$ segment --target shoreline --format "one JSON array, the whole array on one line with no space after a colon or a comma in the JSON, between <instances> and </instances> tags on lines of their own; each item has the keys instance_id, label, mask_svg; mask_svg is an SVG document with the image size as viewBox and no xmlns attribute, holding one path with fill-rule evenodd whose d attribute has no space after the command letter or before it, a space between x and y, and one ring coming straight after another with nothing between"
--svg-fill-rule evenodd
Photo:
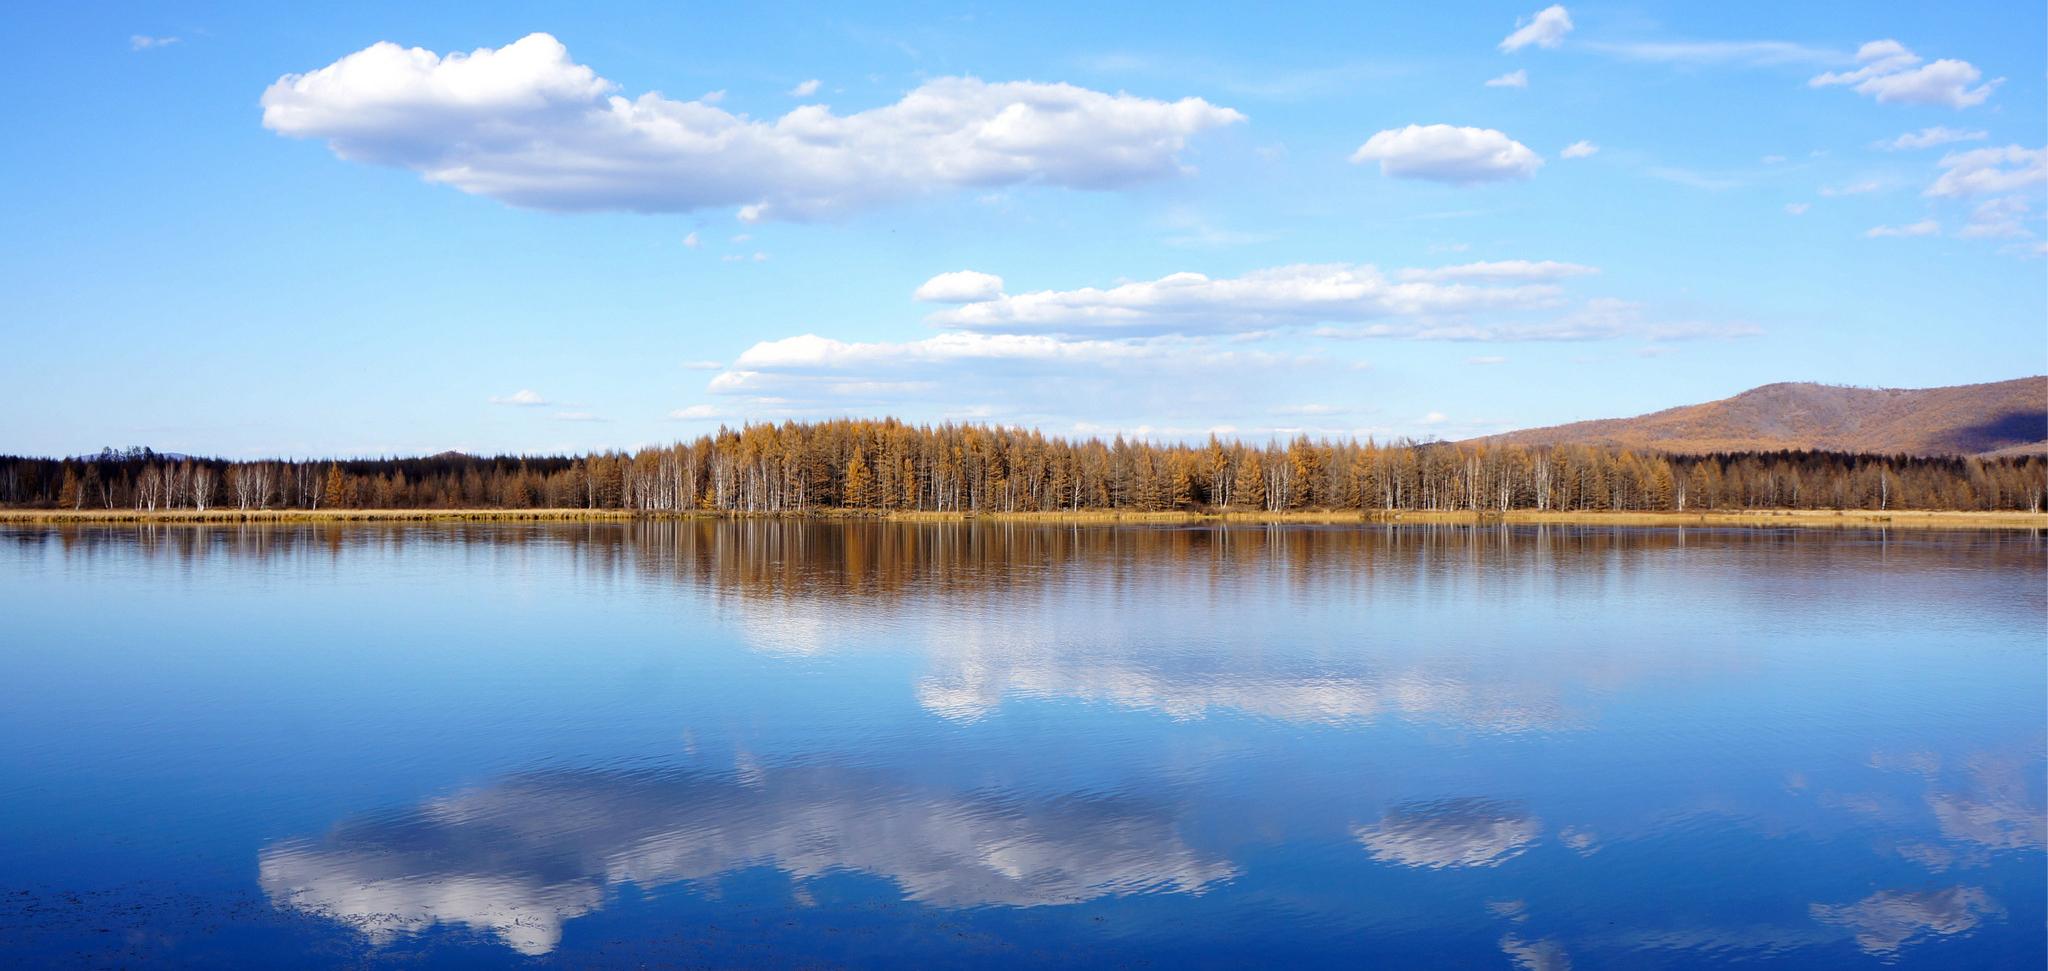
<instances>
[{"instance_id":1,"label":"shoreline","mask_svg":"<svg viewBox=\"0 0 2048 971\"><path fill-rule=\"evenodd\" d=\"M701 511L676 513L569 508L565 509L500 509L188 510L0 510L0 525L301 525L375 523L489 523L614 522L718 518L770 518L950 523L989 522L1059 525L1294 524L1636 526L1673 527L1979 529L2048 529L2048 514L2010 511L1840 510L1580 511L1511 510L1506 512L1306 510L1275 512L1124 512L1112 511L976 513L899 512L829 509L784 514Z\"/></svg>"}]
</instances>

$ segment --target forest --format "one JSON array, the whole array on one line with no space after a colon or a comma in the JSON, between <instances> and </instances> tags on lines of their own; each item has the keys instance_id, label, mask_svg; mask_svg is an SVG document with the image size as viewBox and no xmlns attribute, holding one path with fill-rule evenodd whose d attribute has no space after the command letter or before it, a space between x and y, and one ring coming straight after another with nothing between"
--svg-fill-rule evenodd
<instances>
[{"instance_id":1,"label":"forest","mask_svg":"<svg viewBox=\"0 0 2048 971\"><path fill-rule=\"evenodd\" d=\"M1025 429L971 424L911 425L898 420L842 420L751 424L675 444L574 456L475 456L453 452L414 458L231 461L127 449L67 459L0 456L0 506L39 509L167 510L587 508L666 513L697 511L762 514L833 510L952 512L1243 510L1444 510L1671 511L1739 509L1873 509L2040 511L2048 500L2048 457L1907 457L1800 451L1683 455L1587 446L1295 439L1257 444L1211 438L1205 443L1154 443L1123 438L1067 440Z\"/></svg>"}]
</instances>

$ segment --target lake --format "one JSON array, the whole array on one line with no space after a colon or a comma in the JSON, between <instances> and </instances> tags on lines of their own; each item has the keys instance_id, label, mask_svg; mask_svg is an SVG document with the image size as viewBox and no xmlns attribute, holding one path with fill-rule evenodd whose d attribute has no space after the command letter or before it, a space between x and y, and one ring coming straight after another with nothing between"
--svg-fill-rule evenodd
<instances>
[{"instance_id":1,"label":"lake","mask_svg":"<svg viewBox=\"0 0 2048 971\"><path fill-rule=\"evenodd\" d=\"M596 524L0 529L0 966L1141 967L2042 967L2047 916L2048 538L2010 533L1446 527L1124 527L703 520Z\"/></svg>"}]
</instances>

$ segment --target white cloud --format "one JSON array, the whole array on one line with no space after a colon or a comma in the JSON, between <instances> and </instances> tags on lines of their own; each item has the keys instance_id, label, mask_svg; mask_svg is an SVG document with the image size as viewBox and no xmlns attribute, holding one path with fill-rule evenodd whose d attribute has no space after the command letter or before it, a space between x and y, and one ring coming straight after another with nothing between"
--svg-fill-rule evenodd
<instances>
[{"instance_id":1,"label":"white cloud","mask_svg":"<svg viewBox=\"0 0 2048 971\"><path fill-rule=\"evenodd\" d=\"M1306 370L1319 364L1312 356L1243 349L1209 339L1174 337L1075 339L1044 335L950 332L910 341L845 341L809 334L755 343L706 385L706 392L732 402L736 415L829 415L871 410L959 416L971 407L980 417L1046 426L1080 417L1123 425L1177 420L1189 415L1242 413L1287 388L1299 387Z\"/></svg>"},{"instance_id":2,"label":"white cloud","mask_svg":"<svg viewBox=\"0 0 2048 971\"><path fill-rule=\"evenodd\" d=\"M1628 338L1681 340L1730 339L1755 336L1763 332L1752 325L1691 322L1657 324L1645 322L1605 323L1592 320L1584 313L1569 313L1552 320L1528 324L1377 324L1354 327L1318 327L1315 335L1334 340L1422 340L1493 343L1498 342L1569 342L1611 340Z\"/></svg>"},{"instance_id":3,"label":"white cloud","mask_svg":"<svg viewBox=\"0 0 2048 971\"><path fill-rule=\"evenodd\" d=\"M930 80L892 104L843 116L822 105L802 106L771 122L735 115L702 101L676 101L652 92L630 99L588 67L574 62L556 38L539 32L501 48L443 55L382 41L317 70L280 77L262 96L264 126L286 136L323 139L341 159L410 169L431 181L519 206L555 210L681 211L740 206L743 218L823 218L944 188L1040 184L1082 189L1114 189L1186 172L1181 156L1192 136L1245 120L1239 112L1194 97L1170 102L1058 84L953 77Z\"/></svg>"},{"instance_id":4,"label":"white cloud","mask_svg":"<svg viewBox=\"0 0 2048 971\"><path fill-rule=\"evenodd\" d=\"M1946 155L1938 164L1944 171L1923 194L1934 197L1955 197L2006 193L2048 182L2048 148L2030 150L2017 145L2010 145L2003 148L1984 148Z\"/></svg>"},{"instance_id":5,"label":"white cloud","mask_svg":"<svg viewBox=\"0 0 2048 971\"><path fill-rule=\"evenodd\" d=\"M1528 86L1527 70L1523 69L1518 69L1483 82L1486 87L1499 87L1523 89Z\"/></svg>"},{"instance_id":6,"label":"white cloud","mask_svg":"<svg viewBox=\"0 0 2048 971\"><path fill-rule=\"evenodd\" d=\"M694 231L687 234L682 241L682 245L687 248L696 249L701 245L701 241L697 232Z\"/></svg>"},{"instance_id":7,"label":"white cloud","mask_svg":"<svg viewBox=\"0 0 2048 971\"><path fill-rule=\"evenodd\" d=\"M1847 86L1882 103L1944 106L1959 109L1981 104L2004 79L1997 79L1973 88L1983 73L1967 61L1944 59L1922 64L1922 59L1896 40L1887 39L1864 44L1856 54L1857 68L1848 71L1823 73L1809 80L1810 87Z\"/></svg>"},{"instance_id":8,"label":"white cloud","mask_svg":"<svg viewBox=\"0 0 2048 971\"><path fill-rule=\"evenodd\" d=\"M2032 237L2032 232L2023 225L2023 221L2033 209L2025 196L2013 195L1989 199L1976 206L1967 224L1955 234L1963 238L1986 238L1999 239Z\"/></svg>"},{"instance_id":9,"label":"white cloud","mask_svg":"<svg viewBox=\"0 0 2048 971\"><path fill-rule=\"evenodd\" d=\"M1572 159L1589 157L1599 152L1599 147L1590 141L1580 140L1569 145L1560 152L1561 158Z\"/></svg>"},{"instance_id":10,"label":"white cloud","mask_svg":"<svg viewBox=\"0 0 2048 971\"><path fill-rule=\"evenodd\" d=\"M1945 126L1932 126L1913 132L1904 133L1891 140L1877 142L1874 147L1890 151L1922 149L1958 142L1987 140L1989 136L1988 132L1981 130L1964 130L1952 129Z\"/></svg>"},{"instance_id":11,"label":"white cloud","mask_svg":"<svg viewBox=\"0 0 2048 971\"><path fill-rule=\"evenodd\" d=\"M1508 361L1507 357L1500 355L1479 355L1466 358L1465 362L1469 365L1484 366L1500 365Z\"/></svg>"},{"instance_id":12,"label":"white cloud","mask_svg":"<svg viewBox=\"0 0 2048 971\"><path fill-rule=\"evenodd\" d=\"M1789 214L1795 216L1803 215L1811 208L1811 204L1806 202L1787 203L1784 207L1784 211Z\"/></svg>"},{"instance_id":13,"label":"white cloud","mask_svg":"<svg viewBox=\"0 0 2048 971\"><path fill-rule=\"evenodd\" d=\"M1497 130L1436 124L1384 130L1373 135L1349 158L1355 165L1378 160L1382 174L1394 177L1423 179L1462 185L1530 178L1544 161L1529 148Z\"/></svg>"},{"instance_id":14,"label":"white cloud","mask_svg":"<svg viewBox=\"0 0 2048 971\"><path fill-rule=\"evenodd\" d=\"M549 405L550 401L531 389L521 389L510 395L504 396L492 396L488 399L490 403L504 405L532 407Z\"/></svg>"},{"instance_id":15,"label":"white cloud","mask_svg":"<svg viewBox=\"0 0 2048 971\"><path fill-rule=\"evenodd\" d=\"M1501 260L1385 271L1368 264L1286 265L1219 279L1191 272L1080 289L1010 293L995 275L960 270L928 279L917 295L939 305L927 318L940 332L911 340L852 340L814 332L755 342L707 382L704 390L722 404L678 411L677 419L814 417L875 411L936 420L964 416L1074 430L1083 419L1105 428L1178 436L1263 413L1317 418L1316 411L1285 409L1357 392L1354 370L1366 366L1333 339L1478 341L1673 340L1754 334L1754 327L1648 319L1639 307L1616 300L1568 300L1566 284L1598 271L1589 265L1550 260ZM1473 423L1441 417L1434 422L1409 421L1404 430L1463 431ZM1325 423L1319 434L1394 434L1395 429Z\"/></svg>"},{"instance_id":16,"label":"white cloud","mask_svg":"<svg viewBox=\"0 0 2048 971\"><path fill-rule=\"evenodd\" d=\"M1514 52L1531 45L1547 49L1553 49L1559 46L1574 26L1566 9L1561 5L1552 5L1527 18L1518 20L1517 29L1499 43L1498 47L1501 52Z\"/></svg>"},{"instance_id":17,"label":"white cloud","mask_svg":"<svg viewBox=\"0 0 2048 971\"><path fill-rule=\"evenodd\" d=\"M942 329L992 335L1046 335L1127 338L1167 335L1266 338L1290 329L1311 328L1310 335L1323 338L1494 341L1600 340L1621 337L1676 339L1742 336L1757 332L1751 326L1648 320L1637 305L1596 297L1574 311L1560 282L1597 273L1597 267L1558 261L1505 260L1386 271L1370 264L1298 264L1251 271L1237 277L1214 278L1197 272L1177 272L1155 280L1122 282L1113 286L1001 294L936 311L927 322Z\"/></svg>"},{"instance_id":18,"label":"white cloud","mask_svg":"<svg viewBox=\"0 0 2048 971\"><path fill-rule=\"evenodd\" d=\"M821 82L816 79L810 79L799 83L789 90L789 96L797 98L807 98L817 93L821 86Z\"/></svg>"},{"instance_id":19,"label":"white cloud","mask_svg":"<svg viewBox=\"0 0 2048 971\"><path fill-rule=\"evenodd\" d=\"M918 301L955 304L979 302L996 298L1002 294L1003 280L998 276L971 270L962 270L938 274L917 288L913 296Z\"/></svg>"},{"instance_id":20,"label":"white cloud","mask_svg":"<svg viewBox=\"0 0 2048 971\"><path fill-rule=\"evenodd\" d=\"M1505 261L1403 272L1393 281L1371 264L1302 264L1256 270L1235 278L1213 278L1196 272L1179 272L1151 281L1128 282L1111 287L998 295L934 313L929 322L945 328L1001 333L1115 333L1132 334L1241 332L1280 326L1359 321L1390 316L1420 317L1555 306L1561 295L1552 280L1592 272L1591 268L1556 262Z\"/></svg>"},{"instance_id":21,"label":"white cloud","mask_svg":"<svg viewBox=\"0 0 2048 971\"><path fill-rule=\"evenodd\" d=\"M719 370L724 366L722 362L711 360L695 360L686 362L681 366L687 370L697 370L702 371Z\"/></svg>"},{"instance_id":22,"label":"white cloud","mask_svg":"<svg viewBox=\"0 0 2048 971\"><path fill-rule=\"evenodd\" d=\"M1870 228L1863 235L1867 238L1908 237L1921 237L1938 235L1940 230L1937 220L1930 219L1898 226L1881 225Z\"/></svg>"},{"instance_id":23,"label":"white cloud","mask_svg":"<svg viewBox=\"0 0 2048 971\"><path fill-rule=\"evenodd\" d=\"M811 334L758 342L746 350L710 385L713 391L730 391L752 379L727 376L770 371L806 371L914 363L939 363L976 360L1010 360L1041 361L1084 360L1098 363L1157 355L1167 345L1125 340L1071 340L1045 335L960 333L954 332L906 342L847 342Z\"/></svg>"},{"instance_id":24,"label":"white cloud","mask_svg":"<svg viewBox=\"0 0 2048 971\"><path fill-rule=\"evenodd\" d=\"M1825 73L1810 80L1810 86L1844 85L1855 84L1887 74L1907 69L1919 63L1921 59L1895 40L1887 40L1864 43L1855 54L1855 62L1861 66L1851 71Z\"/></svg>"},{"instance_id":25,"label":"white cloud","mask_svg":"<svg viewBox=\"0 0 2048 971\"><path fill-rule=\"evenodd\" d=\"M139 34L130 36L129 42L131 51L140 51L165 47L179 43L181 39L176 36L152 36Z\"/></svg>"}]
</instances>

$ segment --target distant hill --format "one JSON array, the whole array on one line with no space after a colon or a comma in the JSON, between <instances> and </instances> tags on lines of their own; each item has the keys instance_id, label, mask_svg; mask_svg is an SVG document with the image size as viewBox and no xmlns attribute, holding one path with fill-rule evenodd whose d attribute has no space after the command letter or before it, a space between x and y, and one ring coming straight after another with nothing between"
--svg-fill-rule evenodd
<instances>
[{"instance_id":1,"label":"distant hill","mask_svg":"<svg viewBox=\"0 0 2048 971\"><path fill-rule=\"evenodd\" d=\"M2048 375L1999 382L1926 389L1875 389L1803 383L1768 384L1723 400L1673 408L1632 418L1592 420L1490 436L1483 441L1529 445L1586 444L1685 453L1794 449L1918 455L2034 454L2048 452Z\"/></svg>"}]
</instances>

